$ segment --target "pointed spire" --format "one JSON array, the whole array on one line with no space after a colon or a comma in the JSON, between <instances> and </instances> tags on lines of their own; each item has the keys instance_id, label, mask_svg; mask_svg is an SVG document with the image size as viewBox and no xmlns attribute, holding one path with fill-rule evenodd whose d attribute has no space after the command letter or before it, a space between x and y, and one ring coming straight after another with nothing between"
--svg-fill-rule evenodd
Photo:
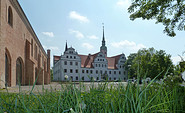
<instances>
[{"instance_id":1,"label":"pointed spire","mask_svg":"<svg viewBox=\"0 0 185 113\"><path fill-rule=\"evenodd\" d=\"M103 40L101 41L105 41L104 32L104 23L102 23L103 25Z\"/></svg>"},{"instance_id":2,"label":"pointed spire","mask_svg":"<svg viewBox=\"0 0 185 113\"><path fill-rule=\"evenodd\" d=\"M66 52L68 48L67 45L67 41L66 39L66 45L65 50Z\"/></svg>"}]
</instances>

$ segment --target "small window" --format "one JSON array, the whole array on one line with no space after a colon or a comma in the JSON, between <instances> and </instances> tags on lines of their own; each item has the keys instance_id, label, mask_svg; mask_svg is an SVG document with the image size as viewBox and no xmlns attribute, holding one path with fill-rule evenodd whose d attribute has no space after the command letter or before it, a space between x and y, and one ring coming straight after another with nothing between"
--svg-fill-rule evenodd
<instances>
[{"instance_id":1,"label":"small window","mask_svg":"<svg viewBox=\"0 0 185 113\"><path fill-rule=\"evenodd\" d=\"M84 70L82 70L82 73L84 73Z\"/></svg>"},{"instance_id":2,"label":"small window","mask_svg":"<svg viewBox=\"0 0 185 113\"><path fill-rule=\"evenodd\" d=\"M10 6L8 9L8 22L10 26L13 26L13 15L12 8Z\"/></svg>"},{"instance_id":3,"label":"small window","mask_svg":"<svg viewBox=\"0 0 185 113\"><path fill-rule=\"evenodd\" d=\"M97 68L97 63L96 66Z\"/></svg>"},{"instance_id":4,"label":"small window","mask_svg":"<svg viewBox=\"0 0 185 113\"><path fill-rule=\"evenodd\" d=\"M100 63L99 66L100 68Z\"/></svg>"},{"instance_id":5,"label":"small window","mask_svg":"<svg viewBox=\"0 0 185 113\"><path fill-rule=\"evenodd\" d=\"M65 57L68 58L68 56Z\"/></svg>"},{"instance_id":6,"label":"small window","mask_svg":"<svg viewBox=\"0 0 185 113\"><path fill-rule=\"evenodd\" d=\"M86 73L89 73L88 69L87 71L86 69Z\"/></svg>"},{"instance_id":7,"label":"small window","mask_svg":"<svg viewBox=\"0 0 185 113\"><path fill-rule=\"evenodd\" d=\"M98 70L96 70L96 74L98 74Z\"/></svg>"},{"instance_id":8,"label":"small window","mask_svg":"<svg viewBox=\"0 0 185 113\"><path fill-rule=\"evenodd\" d=\"M72 59L72 56L69 57Z\"/></svg>"},{"instance_id":9,"label":"small window","mask_svg":"<svg viewBox=\"0 0 185 113\"><path fill-rule=\"evenodd\" d=\"M104 66L102 63L102 68Z\"/></svg>"},{"instance_id":10,"label":"small window","mask_svg":"<svg viewBox=\"0 0 185 113\"><path fill-rule=\"evenodd\" d=\"M76 80L78 80L78 76L77 75Z\"/></svg>"},{"instance_id":11,"label":"small window","mask_svg":"<svg viewBox=\"0 0 185 113\"><path fill-rule=\"evenodd\" d=\"M97 80L99 80L99 77L97 77Z\"/></svg>"},{"instance_id":12,"label":"small window","mask_svg":"<svg viewBox=\"0 0 185 113\"><path fill-rule=\"evenodd\" d=\"M67 61L66 62L65 60L64 65L67 65Z\"/></svg>"},{"instance_id":13,"label":"small window","mask_svg":"<svg viewBox=\"0 0 185 113\"><path fill-rule=\"evenodd\" d=\"M102 70L101 69L100 74L102 74Z\"/></svg>"},{"instance_id":14,"label":"small window","mask_svg":"<svg viewBox=\"0 0 185 113\"><path fill-rule=\"evenodd\" d=\"M31 55L33 58L33 39L31 39Z\"/></svg>"},{"instance_id":15,"label":"small window","mask_svg":"<svg viewBox=\"0 0 185 113\"><path fill-rule=\"evenodd\" d=\"M91 75L93 72L93 70L90 70Z\"/></svg>"},{"instance_id":16,"label":"small window","mask_svg":"<svg viewBox=\"0 0 185 113\"><path fill-rule=\"evenodd\" d=\"M116 71L114 71L114 74L116 74Z\"/></svg>"},{"instance_id":17,"label":"small window","mask_svg":"<svg viewBox=\"0 0 185 113\"><path fill-rule=\"evenodd\" d=\"M114 79L115 80L116 80L115 76Z\"/></svg>"},{"instance_id":18,"label":"small window","mask_svg":"<svg viewBox=\"0 0 185 113\"><path fill-rule=\"evenodd\" d=\"M111 80L111 77L109 77L109 80Z\"/></svg>"},{"instance_id":19,"label":"small window","mask_svg":"<svg viewBox=\"0 0 185 113\"><path fill-rule=\"evenodd\" d=\"M64 69L64 73L67 73L67 69Z\"/></svg>"},{"instance_id":20,"label":"small window","mask_svg":"<svg viewBox=\"0 0 185 113\"><path fill-rule=\"evenodd\" d=\"M107 74L107 71L105 71L105 74Z\"/></svg>"},{"instance_id":21,"label":"small window","mask_svg":"<svg viewBox=\"0 0 185 113\"><path fill-rule=\"evenodd\" d=\"M75 62L75 65L78 66L78 62Z\"/></svg>"},{"instance_id":22,"label":"small window","mask_svg":"<svg viewBox=\"0 0 185 113\"><path fill-rule=\"evenodd\" d=\"M109 71L109 74L111 74L111 71Z\"/></svg>"},{"instance_id":23,"label":"small window","mask_svg":"<svg viewBox=\"0 0 185 113\"><path fill-rule=\"evenodd\" d=\"M82 80L84 80L84 77L82 77Z\"/></svg>"},{"instance_id":24,"label":"small window","mask_svg":"<svg viewBox=\"0 0 185 113\"><path fill-rule=\"evenodd\" d=\"M78 69L76 69L76 73L78 73Z\"/></svg>"},{"instance_id":25,"label":"small window","mask_svg":"<svg viewBox=\"0 0 185 113\"><path fill-rule=\"evenodd\" d=\"M121 66L120 67L121 69Z\"/></svg>"},{"instance_id":26,"label":"small window","mask_svg":"<svg viewBox=\"0 0 185 113\"><path fill-rule=\"evenodd\" d=\"M72 77L71 75L70 80L73 81L73 76Z\"/></svg>"},{"instance_id":27,"label":"small window","mask_svg":"<svg viewBox=\"0 0 185 113\"><path fill-rule=\"evenodd\" d=\"M119 74L121 74L121 71L119 71Z\"/></svg>"},{"instance_id":28,"label":"small window","mask_svg":"<svg viewBox=\"0 0 185 113\"><path fill-rule=\"evenodd\" d=\"M74 56L74 59L76 59L76 56Z\"/></svg>"},{"instance_id":29,"label":"small window","mask_svg":"<svg viewBox=\"0 0 185 113\"><path fill-rule=\"evenodd\" d=\"M73 71L74 70L70 69L70 73L73 73Z\"/></svg>"},{"instance_id":30,"label":"small window","mask_svg":"<svg viewBox=\"0 0 185 113\"><path fill-rule=\"evenodd\" d=\"M126 75L126 72L124 70L124 75Z\"/></svg>"},{"instance_id":31,"label":"small window","mask_svg":"<svg viewBox=\"0 0 185 113\"><path fill-rule=\"evenodd\" d=\"M99 62L99 59L98 60Z\"/></svg>"},{"instance_id":32,"label":"small window","mask_svg":"<svg viewBox=\"0 0 185 113\"><path fill-rule=\"evenodd\" d=\"M70 65L73 65L73 62L70 62Z\"/></svg>"}]
</instances>

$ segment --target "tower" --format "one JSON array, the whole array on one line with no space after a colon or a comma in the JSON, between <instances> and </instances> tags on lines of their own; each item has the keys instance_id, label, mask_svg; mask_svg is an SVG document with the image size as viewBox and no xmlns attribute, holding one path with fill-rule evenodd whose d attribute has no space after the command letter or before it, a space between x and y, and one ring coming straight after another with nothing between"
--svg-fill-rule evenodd
<instances>
[{"instance_id":1,"label":"tower","mask_svg":"<svg viewBox=\"0 0 185 113\"><path fill-rule=\"evenodd\" d=\"M100 48L100 52L102 52L105 56L106 58L107 56L107 47L105 46L105 42L104 29L104 24L103 26L103 33L102 46Z\"/></svg>"}]
</instances>

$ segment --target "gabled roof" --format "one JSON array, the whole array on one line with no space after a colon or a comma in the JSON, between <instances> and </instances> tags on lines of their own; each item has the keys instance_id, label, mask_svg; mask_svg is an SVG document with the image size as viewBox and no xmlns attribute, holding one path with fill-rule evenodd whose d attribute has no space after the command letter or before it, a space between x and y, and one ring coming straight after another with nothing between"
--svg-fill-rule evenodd
<instances>
[{"instance_id":1,"label":"gabled roof","mask_svg":"<svg viewBox=\"0 0 185 113\"><path fill-rule=\"evenodd\" d=\"M116 64L117 64L119 59L120 59L120 57L122 54L119 55L111 57L106 57L106 58L108 62L108 69L117 69Z\"/></svg>"},{"instance_id":2,"label":"gabled roof","mask_svg":"<svg viewBox=\"0 0 185 113\"><path fill-rule=\"evenodd\" d=\"M81 59L81 67L86 68L94 68L92 64L94 60L100 52L96 53L92 55L90 54L88 55L84 55L78 54L78 55ZM118 62L122 54L119 55L111 57L104 57L107 59L108 63L108 69L117 69L116 64L118 64ZM54 56L54 62L56 62L60 60L60 56Z\"/></svg>"},{"instance_id":3,"label":"gabled roof","mask_svg":"<svg viewBox=\"0 0 185 113\"><path fill-rule=\"evenodd\" d=\"M81 67L88 68L93 68L93 65L92 64L94 60L96 57L100 52L99 52L97 53L96 53L92 55L91 54L87 55L79 55L81 54L77 55L81 58Z\"/></svg>"}]
</instances>

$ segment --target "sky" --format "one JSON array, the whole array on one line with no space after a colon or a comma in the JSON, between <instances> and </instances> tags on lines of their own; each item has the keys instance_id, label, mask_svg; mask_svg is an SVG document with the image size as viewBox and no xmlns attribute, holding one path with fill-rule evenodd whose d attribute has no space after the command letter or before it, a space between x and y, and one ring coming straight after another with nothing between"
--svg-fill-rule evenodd
<instances>
[{"instance_id":1,"label":"sky","mask_svg":"<svg viewBox=\"0 0 185 113\"><path fill-rule=\"evenodd\" d=\"M132 53L136 53L140 49L145 48L147 49L153 47L157 50L165 50L166 53L171 55L172 60L175 65L182 59L177 55L181 55L185 50L185 31L176 31L177 34L176 37L170 37L163 33L164 27L162 24L155 24L155 20L148 20L136 19L135 21L131 21L127 9L131 3L131 0L18 0L27 17L39 39L45 50L51 49L51 66L53 66L53 55L62 55L65 49L65 44L67 40L68 47L73 47L80 54L88 55L89 53L92 54L99 52L101 44L103 33L103 27L102 23L104 23L105 33L105 37L107 49L107 53L109 57L117 55L123 53L128 56Z\"/></svg>"}]
</instances>

